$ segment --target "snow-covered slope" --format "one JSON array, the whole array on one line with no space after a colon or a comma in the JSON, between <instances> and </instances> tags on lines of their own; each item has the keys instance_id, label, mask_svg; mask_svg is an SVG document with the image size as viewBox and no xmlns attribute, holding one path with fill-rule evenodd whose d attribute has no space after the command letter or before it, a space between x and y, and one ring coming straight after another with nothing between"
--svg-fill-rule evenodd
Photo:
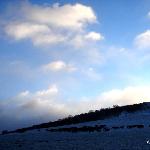
<instances>
[{"instance_id":1,"label":"snow-covered slope","mask_svg":"<svg viewBox=\"0 0 150 150\"><path fill-rule=\"evenodd\" d=\"M90 126L100 125L104 125L104 124L111 127L112 126L120 126L125 125L125 126L129 125L142 124L146 126L149 126L150 124L150 110L144 110L146 111L141 111L133 113L128 113L124 112L119 115L119 116L106 119L102 120L93 121L81 123L77 124L67 125L55 127L55 128L71 127L75 127ZM50 127L53 128L54 128L54 127Z\"/></svg>"}]
</instances>

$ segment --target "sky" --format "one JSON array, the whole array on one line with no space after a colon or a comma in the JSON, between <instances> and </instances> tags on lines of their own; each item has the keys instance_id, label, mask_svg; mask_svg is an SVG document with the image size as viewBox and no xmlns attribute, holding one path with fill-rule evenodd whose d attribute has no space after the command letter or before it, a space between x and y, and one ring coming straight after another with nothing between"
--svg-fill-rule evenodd
<instances>
[{"instance_id":1,"label":"sky","mask_svg":"<svg viewBox=\"0 0 150 150\"><path fill-rule=\"evenodd\" d=\"M34 124L52 121L68 116L87 112L90 110L98 110L101 108L111 107L116 104L120 106L124 105L150 101L150 78L149 80L150 72L150 0L128 0L124 1L114 0L110 1L106 0L84 0L80 1L72 0L62 0L58 1L52 0L8 0L6 1L0 1L0 94L0 130L7 129L11 130L16 128L29 126Z\"/></svg>"}]
</instances>

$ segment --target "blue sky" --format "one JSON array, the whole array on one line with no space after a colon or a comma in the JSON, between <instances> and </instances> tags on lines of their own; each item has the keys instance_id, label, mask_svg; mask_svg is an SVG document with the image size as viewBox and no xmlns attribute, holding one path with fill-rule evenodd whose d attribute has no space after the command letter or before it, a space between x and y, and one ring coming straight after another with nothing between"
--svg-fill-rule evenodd
<instances>
[{"instance_id":1,"label":"blue sky","mask_svg":"<svg viewBox=\"0 0 150 150\"><path fill-rule=\"evenodd\" d=\"M14 128L61 118L67 116L98 109L102 107L110 107L115 104L122 105L131 104L145 101L149 101L150 97L148 93L150 88L149 72L150 58L149 50L150 48L150 1L146 0L141 1L137 0L129 1L108 1L104 0L98 1L95 0L91 1L84 0L80 1L69 1L29 0L21 1L17 0L11 1L0 1L0 41L1 45L0 50L0 109L0 122L3 122L0 129L6 128ZM12 124L8 124L11 120Z\"/></svg>"}]
</instances>

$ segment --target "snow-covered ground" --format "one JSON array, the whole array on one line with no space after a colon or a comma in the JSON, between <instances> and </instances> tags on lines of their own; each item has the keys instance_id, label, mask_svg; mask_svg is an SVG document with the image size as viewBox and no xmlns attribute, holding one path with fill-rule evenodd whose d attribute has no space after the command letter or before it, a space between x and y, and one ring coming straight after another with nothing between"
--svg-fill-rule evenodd
<instances>
[{"instance_id":1,"label":"snow-covered ground","mask_svg":"<svg viewBox=\"0 0 150 150\"><path fill-rule=\"evenodd\" d=\"M24 133L16 133L5 135L0 135L0 150L150 150L150 110L144 110L146 111L141 111L133 113L129 113L123 112L120 116L107 119L77 124L58 127L56 128L71 127L93 126L98 125L105 125L112 130L105 132L104 131L100 132L79 132L75 133L69 132L50 132L45 129L28 131ZM125 128L129 125L140 125L144 125L144 128L133 128L131 129ZM126 127L122 129L112 129L113 126L122 126L122 125Z\"/></svg>"},{"instance_id":2,"label":"snow-covered ground","mask_svg":"<svg viewBox=\"0 0 150 150\"><path fill-rule=\"evenodd\" d=\"M19 134L12 134L0 136L0 150L150 150L150 145L148 140L150 140L150 130L149 128L145 128L143 129L138 129L118 130L114 130L106 132L92 132L94 133L84 132L86 133L80 132L76 133L64 132L58 133L60 132L50 132L42 130L43 131L30 131L25 133Z\"/></svg>"}]
</instances>

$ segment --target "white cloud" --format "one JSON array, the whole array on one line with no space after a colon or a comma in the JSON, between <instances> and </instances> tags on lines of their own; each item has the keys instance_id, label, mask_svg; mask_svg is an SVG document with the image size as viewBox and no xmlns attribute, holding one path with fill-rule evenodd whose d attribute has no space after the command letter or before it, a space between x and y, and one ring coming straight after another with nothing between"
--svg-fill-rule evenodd
<instances>
[{"instance_id":1,"label":"white cloud","mask_svg":"<svg viewBox=\"0 0 150 150\"><path fill-rule=\"evenodd\" d=\"M35 94L38 98L39 97L43 98L43 95L45 97L46 96L47 97L58 94L58 89L56 85L53 85L51 86L46 90L37 91Z\"/></svg>"},{"instance_id":2,"label":"white cloud","mask_svg":"<svg viewBox=\"0 0 150 150\"><path fill-rule=\"evenodd\" d=\"M111 107L116 104L121 106L125 105L138 103L145 102L149 102L150 100L150 94L149 96L150 87L146 86L130 86L123 89L113 89L109 91L106 91L101 93L97 96L92 98L84 97L79 101L79 103L74 104L76 110L73 109L69 107L72 111L73 112L77 113L82 112L86 112L89 110L98 110L101 108Z\"/></svg>"},{"instance_id":3,"label":"white cloud","mask_svg":"<svg viewBox=\"0 0 150 150\"><path fill-rule=\"evenodd\" d=\"M18 97L25 97L29 95L30 93L28 90L26 91L24 91L19 94Z\"/></svg>"},{"instance_id":4,"label":"white cloud","mask_svg":"<svg viewBox=\"0 0 150 150\"><path fill-rule=\"evenodd\" d=\"M42 67L44 71L52 71L56 72L59 71L63 71L72 72L77 70L78 69L74 66L70 64L65 63L64 61L58 60L59 61L54 61L47 64Z\"/></svg>"},{"instance_id":5,"label":"white cloud","mask_svg":"<svg viewBox=\"0 0 150 150\"><path fill-rule=\"evenodd\" d=\"M6 26L5 29L6 33L11 37L12 37L16 40L26 39L30 39L33 43L35 45L51 44L60 43L58 42L63 42L67 39L63 35L55 33L46 25L37 24L33 23L24 22L22 23L12 23Z\"/></svg>"},{"instance_id":6,"label":"white cloud","mask_svg":"<svg viewBox=\"0 0 150 150\"><path fill-rule=\"evenodd\" d=\"M77 29L82 28L88 23L91 23L96 22L96 17L91 7L87 6L77 3L78 4L70 5L72 4L68 4L61 6L58 4L59 5L48 6L26 5L23 9L28 20L38 22L43 24L47 24L51 26L56 26L60 27Z\"/></svg>"},{"instance_id":7,"label":"white cloud","mask_svg":"<svg viewBox=\"0 0 150 150\"><path fill-rule=\"evenodd\" d=\"M150 30L148 30L136 36L135 40L135 44L139 49L143 49L150 48Z\"/></svg>"},{"instance_id":8,"label":"white cloud","mask_svg":"<svg viewBox=\"0 0 150 150\"><path fill-rule=\"evenodd\" d=\"M8 35L11 36L12 36L18 40L25 38L28 38L33 37L39 34L43 34L51 31L50 30L48 27L49 26L44 25L29 23L14 23L12 24L8 24L10 25L6 26L5 30Z\"/></svg>"},{"instance_id":9,"label":"white cloud","mask_svg":"<svg viewBox=\"0 0 150 150\"><path fill-rule=\"evenodd\" d=\"M132 104L137 103L148 101L150 100L150 96L149 93L150 87L146 86L131 86L127 87L123 89L115 89L102 93L100 97L98 97L98 101L101 101L103 106L106 107L111 106L115 104L122 105ZM109 102L108 104L105 102ZM102 102L101 100L102 98Z\"/></svg>"},{"instance_id":10,"label":"white cloud","mask_svg":"<svg viewBox=\"0 0 150 150\"><path fill-rule=\"evenodd\" d=\"M21 5L18 10L18 16L17 18L12 20L8 20L6 25L5 27L5 31L8 36L17 40L30 39L33 43L35 45L49 45L61 43L67 44L71 44L75 45L78 41L80 46L81 44L80 43L84 43L84 41L89 40L93 41L102 40L103 36L99 33L94 32L94 31L87 33L86 28L87 25L93 23L97 22L97 19L95 14L93 10L90 6L86 6L81 4L67 4L63 5L55 4L51 6L39 5L33 5L29 3L24 3L24 5Z\"/></svg>"},{"instance_id":11,"label":"white cloud","mask_svg":"<svg viewBox=\"0 0 150 150\"><path fill-rule=\"evenodd\" d=\"M45 34L37 35L36 37L32 38L33 44L36 45L48 45L46 44L50 45L53 44L62 43L66 41L67 37L64 36L60 34L50 33L52 34Z\"/></svg>"},{"instance_id":12,"label":"white cloud","mask_svg":"<svg viewBox=\"0 0 150 150\"><path fill-rule=\"evenodd\" d=\"M93 42L94 41L99 41L104 39L104 37L99 33L94 32L91 32L87 33L82 34L84 33L81 34L78 34L72 38L72 40L70 42L71 44L78 48L82 47L88 44Z\"/></svg>"},{"instance_id":13,"label":"white cloud","mask_svg":"<svg viewBox=\"0 0 150 150\"><path fill-rule=\"evenodd\" d=\"M93 32L89 32L86 36L85 34L85 38L89 40L98 41L99 40L103 40L105 38L99 33Z\"/></svg>"}]
</instances>

